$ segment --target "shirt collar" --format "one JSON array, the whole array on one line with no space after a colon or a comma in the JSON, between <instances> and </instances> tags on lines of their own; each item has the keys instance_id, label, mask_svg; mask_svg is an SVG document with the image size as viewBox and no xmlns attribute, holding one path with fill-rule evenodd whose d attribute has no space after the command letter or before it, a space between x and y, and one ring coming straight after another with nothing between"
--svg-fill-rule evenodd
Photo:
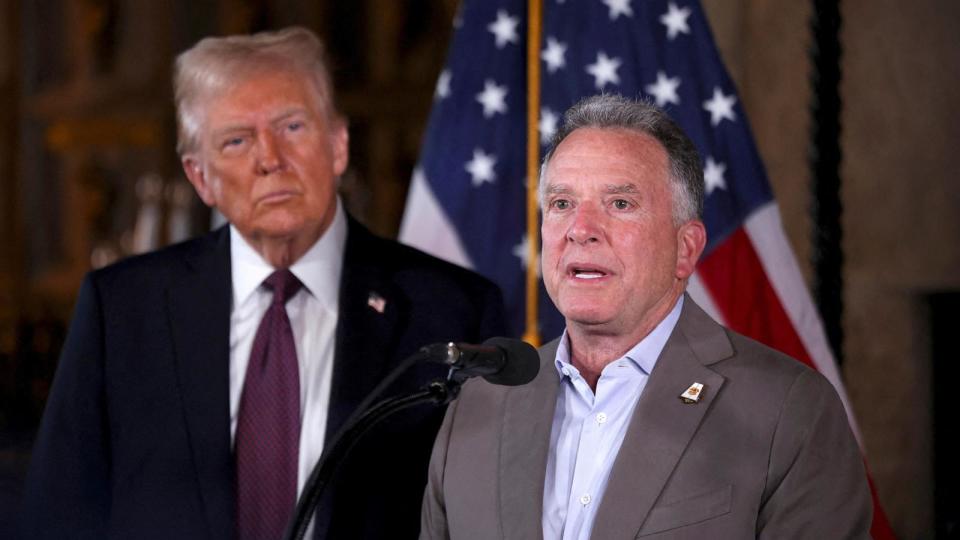
<instances>
[{"instance_id":1,"label":"shirt collar","mask_svg":"<svg viewBox=\"0 0 960 540\"><path fill-rule=\"evenodd\" d=\"M625 358L647 375L651 373L669 337L673 331L679 319L685 297L681 294L672 309L667 315L651 332L624 354L621 358ZM576 370L570 361L570 350L569 341L566 328L563 331L555 359L555 367L560 375L561 379L565 377L564 368ZM621 359L617 358L612 364Z\"/></svg>"},{"instance_id":2,"label":"shirt collar","mask_svg":"<svg viewBox=\"0 0 960 540\"><path fill-rule=\"evenodd\" d=\"M337 197L335 215L331 224L314 245L290 267L291 272L301 281L306 289L326 308L336 310L338 305L339 289L347 231L347 222L340 198ZM243 237L231 224L230 229L232 277L233 287L233 305L237 306L247 301L265 279L275 270Z\"/></svg>"}]
</instances>

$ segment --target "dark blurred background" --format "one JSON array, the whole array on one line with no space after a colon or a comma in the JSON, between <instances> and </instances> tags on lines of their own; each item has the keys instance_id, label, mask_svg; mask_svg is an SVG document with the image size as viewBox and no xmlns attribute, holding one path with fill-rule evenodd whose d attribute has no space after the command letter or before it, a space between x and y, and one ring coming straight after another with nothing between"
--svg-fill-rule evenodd
<instances>
[{"instance_id":1,"label":"dark blurred background","mask_svg":"<svg viewBox=\"0 0 960 540\"><path fill-rule=\"evenodd\" d=\"M457 0L190 0L0 0L0 537L4 537L14 515L29 452L82 275L93 267L206 230L210 217L183 178L176 154L170 75L172 57L204 36L272 29L294 24L312 27L327 43L333 62L338 104L350 120L351 164L343 185L352 212L379 234L395 237L437 77L445 57ZM960 3L948 0L848 0L842 4L842 176L844 377L880 497L900 539L947 537L945 529L958 519L957 468L951 461L960 451L948 438L956 407L952 388L960 379L955 318L960 311L960 180L956 171L960 129ZM811 3L752 0L704 0L723 57L737 85L781 208L786 230L809 284L812 280L813 235L811 174L809 170Z\"/></svg>"}]
</instances>

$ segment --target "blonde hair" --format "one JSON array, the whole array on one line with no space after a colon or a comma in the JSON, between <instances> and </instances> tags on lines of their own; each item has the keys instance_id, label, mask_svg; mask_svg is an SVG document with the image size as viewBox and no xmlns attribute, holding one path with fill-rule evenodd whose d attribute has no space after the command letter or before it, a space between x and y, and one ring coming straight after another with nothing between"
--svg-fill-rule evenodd
<instances>
[{"instance_id":1,"label":"blonde hair","mask_svg":"<svg viewBox=\"0 0 960 540\"><path fill-rule=\"evenodd\" d=\"M331 119L338 116L334 105L332 87L324 46L314 33L302 27L291 27L282 30L245 35L205 38L177 57L174 67L174 89L178 131L177 151L180 155L197 150L204 104L234 84L266 72L282 71L300 74L311 80L316 91L320 107Z\"/></svg>"}]
</instances>

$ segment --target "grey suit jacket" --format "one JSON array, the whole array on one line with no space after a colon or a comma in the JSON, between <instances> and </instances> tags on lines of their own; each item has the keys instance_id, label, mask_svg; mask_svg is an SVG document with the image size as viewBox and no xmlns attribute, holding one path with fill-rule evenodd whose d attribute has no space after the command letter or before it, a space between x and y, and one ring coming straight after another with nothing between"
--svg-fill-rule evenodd
<instances>
[{"instance_id":1,"label":"grey suit jacket","mask_svg":"<svg viewBox=\"0 0 960 540\"><path fill-rule=\"evenodd\" d=\"M689 539L800 538L835 539L868 538L872 506L862 459L836 392L822 376L798 362L718 325L687 296L680 319L669 339L638 402L600 503L591 537L595 539ZM551 428L560 379L553 365L557 344L556 340L540 349L541 369L533 383L519 387L495 386L480 380L471 381L448 410L434 447L422 512L421 539L540 539L544 479ZM695 381L706 385L699 403L685 404L678 396Z\"/></svg>"}]
</instances>

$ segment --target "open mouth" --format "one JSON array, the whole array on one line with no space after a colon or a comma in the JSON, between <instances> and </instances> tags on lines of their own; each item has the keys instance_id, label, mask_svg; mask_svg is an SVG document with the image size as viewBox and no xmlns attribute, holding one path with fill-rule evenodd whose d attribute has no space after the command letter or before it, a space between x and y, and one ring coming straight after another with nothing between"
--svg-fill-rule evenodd
<instances>
[{"instance_id":1,"label":"open mouth","mask_svg":"<svg viewBox=\"0 0 960 540\"><path fill-rule=\"evenodd\" d=\"M588 266L572 265L568 269L568 275L569 275L577 279L590 280L596 280L607 276L608 272L601 268Z\"/></svg>"}]
</instances>

